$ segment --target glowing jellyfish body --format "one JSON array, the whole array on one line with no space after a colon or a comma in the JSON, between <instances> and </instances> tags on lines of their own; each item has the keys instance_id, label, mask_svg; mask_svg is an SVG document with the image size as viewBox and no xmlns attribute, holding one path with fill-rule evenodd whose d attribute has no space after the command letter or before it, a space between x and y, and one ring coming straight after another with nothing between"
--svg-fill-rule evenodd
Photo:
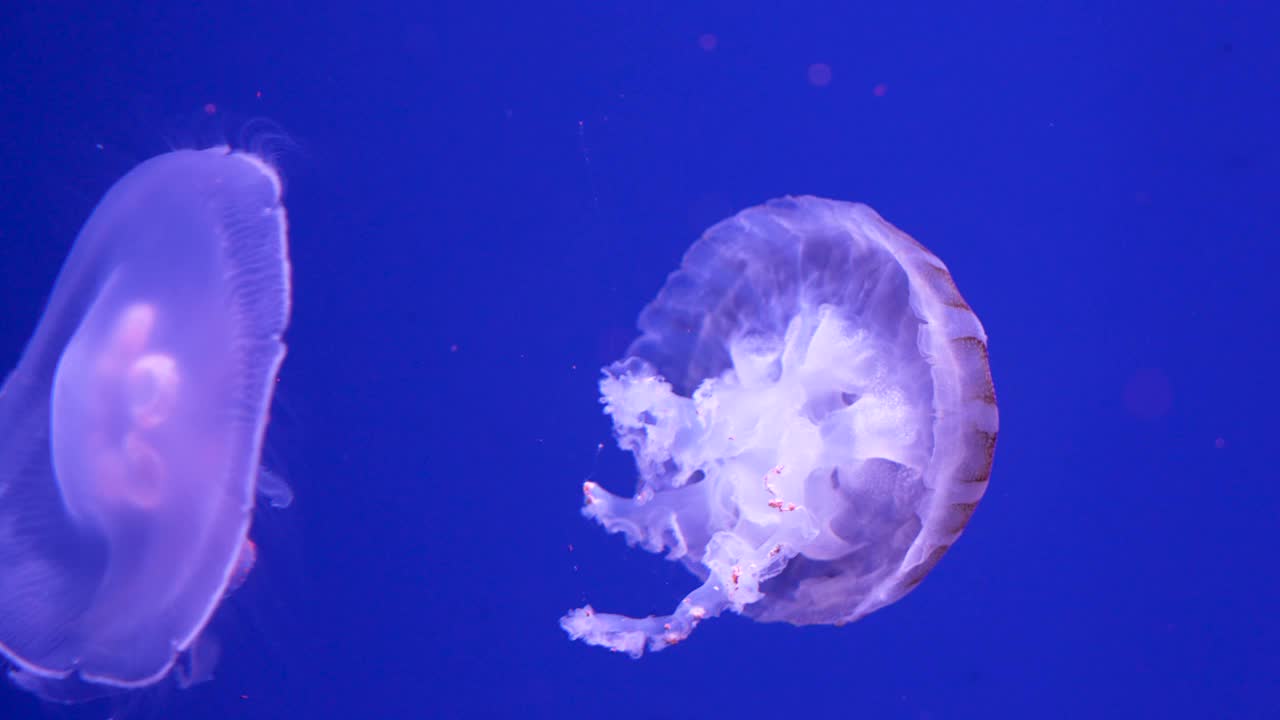
<instances>
[{"instance_id":1,"label":"glowing jellyfish body","mask_svg":"<svg viewBox=\"0 0 1280 720\"><path fill-rule=\"evenodd\" d=\"M591 481L586 484L584 514L646 549L680 561L703 581L669 616L632 618L579 608L560 621L571 637L636 656L680 642L702 621L729 609L761 621L842 625L895 601L917 585L959 536L987 486L999 421L982 325L957 290L941 260L865 206L810 197L783 198L739 213L707 230L638 321L642 333L623 360L605 369L600 392L622 448L634 453L640 477L635 498L616 497Z\"/></svg>"},{"instance_id":2,"label":"glowing jellyfish body","mask_svg":"<svg viewBox=\"0 0 1280 720\"><path fill-rule=\"evenodd\" d=\"M231 584L243 579L256 554L247 534L255 501L260 449L276 373L285 351L281 338L288 319L290 299L285 217L277 173L255 156L217 149L169 153L140 164L109 190L84 226L59 275L46 309L18 364L0 389L0 651L10 662L14 682L50 700L73 701L155 683L170 673L179 657L189 652ZM271 479L274 496L288 497L278 481Z\"/></svg>"}]
</instances>

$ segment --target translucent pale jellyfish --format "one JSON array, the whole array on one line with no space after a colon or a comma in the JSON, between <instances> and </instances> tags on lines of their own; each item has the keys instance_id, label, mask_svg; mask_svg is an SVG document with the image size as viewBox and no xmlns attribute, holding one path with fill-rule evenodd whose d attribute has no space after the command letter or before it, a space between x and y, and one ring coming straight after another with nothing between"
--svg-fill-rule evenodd
<instances>
[{"instance_id":1,"label":"translucent pale jellyfish","mask_svg":"<svg viewBox=\"0 0 1280 720\"><path fill-rule=\"evenodd\" d=\"M74 701L154 684L171 673L179 659L199 665L195 644L224 595L247 574L256 554L248 535L259 474L260 449L290 310L290 278L280 180L272 168L253 155L217 149L173 152L144 162L116 183L98 204L71 249L33 336L0 390L0 648L15 683L49 700ZM288 504L289 490L271 475L264 475L264 490L275 504Z\"/></svg>"},{"instance_id":2,"label":"translucent pale jellyfish","mask_svg":"<svg viewBox=\"0 0 1280 720\"><path fill-rule=\"evenodd\" d=\"M688 250L679 269L638 319L641 332L624 359L606 368L599 387L620 446L634 454L640 478L634 498L617 497L591 481L585 484L585 514L631 543L681 562L702 581L669 615L632 618L580 608L562 618L561 625L573 638L637 656L683 641L700 622L730 610L760 621L841 625L893 602L917 586L959 536L987 487L999 423L983 328L940 259L864 205L808 197L777 199L716 224Z\"/></svg>"}]
</instances>

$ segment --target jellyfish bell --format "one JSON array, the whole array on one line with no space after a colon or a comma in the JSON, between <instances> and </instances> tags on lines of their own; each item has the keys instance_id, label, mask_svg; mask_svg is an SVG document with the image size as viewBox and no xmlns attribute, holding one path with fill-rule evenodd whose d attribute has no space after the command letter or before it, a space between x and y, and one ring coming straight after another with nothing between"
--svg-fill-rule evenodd
<instances>
[{"instance_id":1,"label":"jellyfish bell","mask_svg":"<svg viewBox=\"0 0 1280 720\"><path fill-rule=\"evenodd\" d=\"M788 197L751 208L710 228L687 252L681 266L639 317L640 336L629 348L627 357L605 369L600 391L621 448L634 454L639 475L635 497L621 497L587 482L583 513L634 544L681 562L702 582L669 615L632 618L579 607L560 620L570 637L636 656L681 642L701 622L728 610L762 621L844 625L894 601L916 587L962 532L987 486L999 421L982 326L937 257L864 205L806 197Z\"/></svg>"},{"instance_id":2,"label":"jellyfish bell","mask_svg":"<svg viewBox=\"0 0 1280 720\"><path fill-rule=\"evenodd\" d=\"M71 702L157 684L180 664L182 678L207 676L213 654L199 640L220 601L248 574L257 552L248 536L258 485L261 448L290 309L290 274L280 180L273 168L256 156L221 148L173 151L144 162L115 183L93 211L67 257L36 330L0 391L0 649L15 683L49 700ZM274 476L266 485L276 497L288 492Z\"/></svg>"}]
</instances>

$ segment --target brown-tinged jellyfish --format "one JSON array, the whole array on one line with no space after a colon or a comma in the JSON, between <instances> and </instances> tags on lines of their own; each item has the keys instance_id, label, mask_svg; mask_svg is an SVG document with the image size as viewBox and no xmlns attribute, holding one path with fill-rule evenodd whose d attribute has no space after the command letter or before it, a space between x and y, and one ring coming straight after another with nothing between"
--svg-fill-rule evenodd
<instances>
[{"instance_id":1,"label":"brown-tinged jellyfish","mask_svg":"<svg viewBox=\"0 0 1280 720\"><path fill-rule=\"evenodd\" d=\"M668 615L632 618L579 607L560 620L571 637L636 656L668 647L686 638L700 622L730 610L761 621L798 624L846 624L899 599L918 584L962 532L987 485L998 422L983 327L936 256L862 204L792 196L751 208L713 226L688 250L679 268L638 318L641 334L622 360L606 368L599 388L621 448L634 454L640 478L634 498L612 494L594 482L585 483L585 514L634 544L682 563L701 581Z\"/></svg>"}]
</instances>

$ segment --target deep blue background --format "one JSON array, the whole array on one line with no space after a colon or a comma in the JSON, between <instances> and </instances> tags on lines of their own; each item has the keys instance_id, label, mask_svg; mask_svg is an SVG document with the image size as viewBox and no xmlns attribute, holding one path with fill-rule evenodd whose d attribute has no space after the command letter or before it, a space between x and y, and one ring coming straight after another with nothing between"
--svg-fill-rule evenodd
<instances>
[{"instance_id":1,"label":"deep blue background","mask_svg":"<svg viewBox=\"0 0 1280 720\"><path fill-rule=\"evenodd\" d=\"M163 718L986 718L1280 718L1280 518L1277 251L1280 198L1280 20L1275 2L1239 0L1086 4L851 3L514 3L138 3L6 3L0 14L0 367L15 363L77 230L104 190L136 162L170 148L226 141L277 150L288 185L296 308L265 458L295 485L297 505L258 522L261 565L216 621L224 657L212 684L67 712L0 689L0 718L104 718L111 712ZM852 626L797 629L722 617L677 648L637 661L567 641L556 621L582 602L629 613L666 612L694 583L682 570L609 537L578 515L583 478L627 491L633 475L596 403L596 372L631 340L634 317L703 228L734 211L789 192L865 201L941 255L987 328L1002 424L991 488L963 540L916 593ZM292 141L277 140L252 118L271 119Z\"/></svg>"}]
</instances>

